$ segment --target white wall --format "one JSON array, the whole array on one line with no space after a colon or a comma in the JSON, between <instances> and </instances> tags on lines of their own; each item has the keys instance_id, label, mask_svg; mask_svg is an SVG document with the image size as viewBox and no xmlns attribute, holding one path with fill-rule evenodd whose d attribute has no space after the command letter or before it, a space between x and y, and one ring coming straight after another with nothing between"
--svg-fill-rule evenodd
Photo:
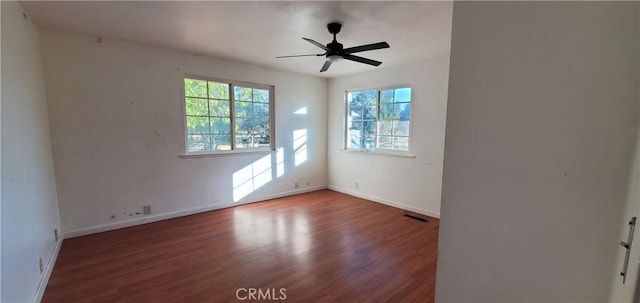
<instances>
[{"instance_id":1,"label":"white wall","mask_svg":"<svg viewBox=\"0 0 640 303\"><path fill-rule=\"evenodd\" d=\"M640 222L637 222L628 265L626 282L621 284L622 278L621 273L624 262L626 250L620 247L617 252L617 257L612 272L610 302L636 302L640 301L640 239ZM636 144L634 157L632 163L632 169L630 173L628 192L623 216L626 220L620 222L621 229L617 239L627 242L629 231L627 223L632 217L640 217L640 130L639 128Z\"/></svg>"},{"instance_id":2,"label":"white wall","mask_svg":"<svg viewBox=\"0 0 640 303\"><path fill-rule=\"evenodd\" d=\"M129 43L105 40L98 44L97 38L49 30L41 30L41 39L59 197L64 231L73 236L139 223L141 219L124 216L125 212L141 211L143 204L152 205L153 216L140 217L148 221L314 189L326 187L326 79L276 71L260 67ZM178 157L185 152L183 105L181 90L183 74L197 75L275 85L276 146L284 152L284 174L277 176L277 154L241 155L183 159ZM233 197L233 174L261 159L270 167L270 181L236 203ZM292 132L297 130L306 130L306 161L296 166ZM305 107L308 114L301 115L293 113ZM300 182L300 188L294 191L294 182ZM113 215L118 216L114 221L108 218Z\"/></svg>"},{"instance_id":3,"label":"white wall","mask_svg":"<svg viewBox=\"0 0 640 303\"><path fill-rule=\"evenodd\" d=\"M625 284L619 283L622 279L620 274L624 262L626 250L621 247L619 248L612 272L612 277L611 293L609 302L640 302L640 221L636 225L636 229L632 243ZM635 153L634 153L628 185L628 192L623 216L628 220L620 222L622 227L618 238L622 241L627 242L629 229L626 221L630 220L634 216L640 218L640 124L636 137ZM640 17L636 26L639 26L637 35L640 35ZM640 16L640 4L638 7L638 15ZM637 54L640 58L640 46ZM640 81L637 85L640 87ZM640 103L640 95L638 101Z\"/></svg>"},{"instance_id":4,"label":"white wall","mask_svg":"<svg viewBox=\"0 0 640 303\"><path fill-rule=\"evenodd\" d=\"M609 298L613 270L620 267L615 258L621 248L618 243L627 219L623 212L627 197L632 158L637 138L639 105L638 14L637 3L537 2L455 2L454 8L440 236L436 297L437 302L606 302Z\"/></svg>"},{"instance_id":5,"label":"white wall","mask_svg":"<svg viewBox=\"0 0 640 303\"><path fill-rule=\"evenodd\" d=\"M439 217L440 205L443 155L449 61L449 54L444 54L438 57L424 60L405 65L378 69L373 71L329 80L329 92L328 149L329 187L336 190L432 216ZM416 158L384 156L344 151L345 97L345 90L407 84L412 87L411 152ZM360 188L354 188L357 181Z\"/></svg>"},{"instance_id":6,"label":"white wall","mask_svg":"<svg viewBox=\"0 0 640 303\"><path fill-rule=\"evenodd\" d=\"M1 302L28 302L35 298L39 284L46 275L40 275L38 258L43 258L44 265L48 267L58 247L54 239L54 229L60 229L60 223L48 120L42 69L42 64L37 30L34 24L24 19L21 7L15 2L2 1L1 6L2 49L1 68L2 87L1 126L1 164L2 201L1 210L1 263L2 269ZM45 283L40 290L40 295L44 288Z\"/></svg>"}]
</instances>

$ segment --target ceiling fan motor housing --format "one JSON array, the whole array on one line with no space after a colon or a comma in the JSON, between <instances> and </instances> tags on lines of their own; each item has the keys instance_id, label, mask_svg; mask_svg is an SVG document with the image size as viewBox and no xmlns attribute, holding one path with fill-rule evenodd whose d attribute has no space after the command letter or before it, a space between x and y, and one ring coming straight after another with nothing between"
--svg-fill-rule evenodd
<instances>
[{"instance_id":1,"label":"ceiling fan motor housing","mask_svg":"<svg viewBox=\"0 0 640 303\"><path fill-rule=\"evenodd\" d=\"M342 25L340 23L335 22L327 24L327 27L330 33L335 35L336 34L340 32L341 28Z\"/></svg>"},{"instance_id":2,"label":"ceiling fan motor housing","mask_svg":"<svg viewBox=\"0 0 640 303\"><path fill-rule=\"evenodd\" d=\"M339 43L338 42L334 40L334 41L328 44L327 43L327 48L329 48L329 51L327 51L326 56L339 55L345 55L348 53L344 51L343 50L343 44Z\"/></svg>"},{"instance_id":3,"label":"ceiling fan motor housing","mask_svg":"<svg viewBox=\"0 0 640 303\"><path fill-rule=\"evenodd\" d=\"M337 55L340 56L346 55L347 53L343 51L343 44L339 43L336 39L336 35L340 32L342 24L335 22L327 24L327 28L330 33L333 34L333 41L325 46L329 49L325 55L328 59L328 57Z\"/></svg>"}]
</instances>

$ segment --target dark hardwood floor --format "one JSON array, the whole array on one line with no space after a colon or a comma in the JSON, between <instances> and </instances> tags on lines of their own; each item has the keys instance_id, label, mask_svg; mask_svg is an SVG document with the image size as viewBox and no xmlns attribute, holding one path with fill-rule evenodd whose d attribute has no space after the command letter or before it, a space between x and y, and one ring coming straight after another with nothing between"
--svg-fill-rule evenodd
<instances>
[{"instance_id":1,"label":"dark hardwood floor","mask_svg":"<svg viewBox=\"0 0 640 303\"><path fill-rule=\"evenodd\" d=\"M405 211L329 190L310 193L214 211L92 235L70 239L64 241L42 302L222 302L237 301L236 294L250 302L249 288L260 288L263 300L268 292L271 299L283 299L281 287L289 302L335 301L340 302L433 302L434 296L439 219L429 218L427 223L404 217Z\"/></svg>"}]
</instances>

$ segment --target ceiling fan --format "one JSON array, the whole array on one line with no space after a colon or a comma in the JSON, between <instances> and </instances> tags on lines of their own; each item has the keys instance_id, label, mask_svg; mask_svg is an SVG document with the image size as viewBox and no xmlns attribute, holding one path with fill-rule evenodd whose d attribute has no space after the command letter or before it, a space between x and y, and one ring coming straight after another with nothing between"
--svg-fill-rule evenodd
<instances>
[{"instance_id":1,"label":"ceiling fan","mask_svg":"<svg viewBox=\"0 0 640 303\"><path fill-rule=\"evenodd\" d=\"M352 55L354 53L379 49L388 48L391 46L386 42L381 42L370 44L347 48L343 48L343 44L337 42L336 35L340 32L342 25L339 23L334 22L327 25L328 30L333 36L333 41L326 46L314 40L307 38L301 38L319 47L326 52L319 54L280 56L275 58L284 58L308 56L325 56L327 59L319 72L326 72L332 63L338 60L343 59L354 61L375 66L379 66L382 62L358 56Z\"/></svg>"}]
</instances>

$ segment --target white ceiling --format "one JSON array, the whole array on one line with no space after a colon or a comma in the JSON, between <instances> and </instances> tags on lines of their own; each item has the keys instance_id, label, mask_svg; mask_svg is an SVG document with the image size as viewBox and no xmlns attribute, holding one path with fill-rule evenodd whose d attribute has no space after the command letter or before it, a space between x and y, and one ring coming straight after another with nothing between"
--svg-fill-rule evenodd
<instances>
[{"instance_id":1,"label":"white ceiling","mask_svg":"<svg viewBox=\"0 0 640 303\"><path fill-rule=\"evenodd\" d=\"M308 57L276 59L275 56L288 55L322 53L321 49L301 39L307 37L325 44L333 39L325 27L328 22L337 21L344 25L338 36L338 41L349 47L383 41L387 41L391 48L359 53L357 55L384 62L379 68L401 64L435 56L449 52L452 14L452 2L310 2L306 1L290 2L261 1L257 2L166 2L153 1L137 2L21 2L23 7L37 25L43 28L51 28L162 47L255 64L262 66L323 77L335 77L375 69L376 67L349 61L336 62L326 73L319 73L325 57Z\"/></svg>"}]
</instances>

